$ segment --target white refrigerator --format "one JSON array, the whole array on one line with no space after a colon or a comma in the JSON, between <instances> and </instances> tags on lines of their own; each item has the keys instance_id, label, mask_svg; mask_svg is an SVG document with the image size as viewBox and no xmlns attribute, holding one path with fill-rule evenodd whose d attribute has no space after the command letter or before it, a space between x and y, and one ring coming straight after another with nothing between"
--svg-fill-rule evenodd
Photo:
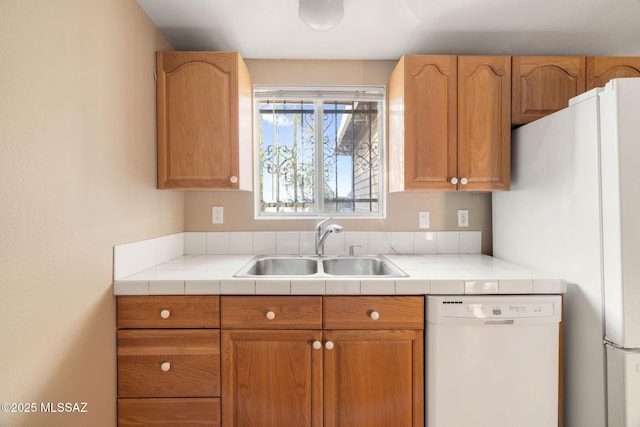
<instances>
[{"instance_id":1,"label":"white refrigerator","mask_svg":"<svg viewBox=\"0 0 640 427\"><path fill-rule=\"evenodd\" d=\"M640 78L613 79L603 88L595 89L572 99L567 108L514 130L512 137L512 168L511 191L493 193L493 244L495 257L558 275L567 280L568 290L564 300L564 427L640 427Z\"/></svg>"}]
</instances>

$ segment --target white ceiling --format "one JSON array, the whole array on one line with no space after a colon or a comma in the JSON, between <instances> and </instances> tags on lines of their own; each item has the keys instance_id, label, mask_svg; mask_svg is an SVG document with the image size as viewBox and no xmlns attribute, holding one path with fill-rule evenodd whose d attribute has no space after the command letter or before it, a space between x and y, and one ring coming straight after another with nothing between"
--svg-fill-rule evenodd
<instances>
[{"instance_id":1,"label":"white ceiling","mask_svg":"<svg viewBox=\"0 0 640 427\"><path fill-rule=\"evenodd\" d=\"M338 26L328 32L317 32L307 27L299 20L297 12L298 0L136 0L176 50L206 50L239 51L245 58L314 59L396 59L405 54L619 55L640 56L640 0L344 0L344 19Z\"/></svg>"}]
</instances>

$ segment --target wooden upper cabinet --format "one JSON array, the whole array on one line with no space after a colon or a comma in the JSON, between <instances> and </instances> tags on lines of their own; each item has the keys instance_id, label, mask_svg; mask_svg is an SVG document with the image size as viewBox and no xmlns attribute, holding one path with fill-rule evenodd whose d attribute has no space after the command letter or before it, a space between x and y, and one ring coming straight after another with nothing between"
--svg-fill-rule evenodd
<instances>
[{"instance_id":1,"label":"wooden upper cabinet","mask_svg":"<svg viewBox=\"0 0 640 427\"><path fill-rule=\"evenodd\" d=\"M586 89L589 90L598 87L602 87L610 80L614 78L635 77L640 77L640 57L587 57L587 74Z\"/></svg>"},{"instance_id":2,"label":"wooden upper cabinet","mask_svg":"<svg viewBox=\"0 0 640 427\"><path fill-rule=\"evenodd\" d=\"M252 189L252 91L249 73L239 53L213 52L157 52L158 188L197 189Z\"/></svg>"},{"instance_id":3,"label":"wooden upper cabinet","mask_svg":"<svg viewBox=\"0 0 640 427\"><path fill-rule=\"evenodd\" d=\"M510 128L511 72L511 56L459 56L458 61L458 176L460 181L459 190L472 191L508 190L510 182Z\"/></svg>"},{"instance_id":4,"label":"wooden upper cabinet","mask_svg":"<svg viewBox=\"0 0 640 427\"><path fill-rule=\"evenodd\" d=\"M457 161L456 129L457 125L457 56L438 56L417 55L402 57L389 80L389 192L416 189L432 189L455 190L455 186L449 183L449 178L456 175Z\"/></svg>"},{"instance_id":5,"label":"wooden upper cabinet","mask_svg":"<svg viewBox=\"0 0 640 427\"><path fill-rule=\"evenodd\" d=\"M568 106L568 99L585 92L586 61L585 57L573 56L569 57L549 56L513 56L512 61L513 78L512 97L512 124L524 124L545 116Z\"/></svg>"},{"instance_id":6,"label":"wooden upper cabinet","mask_svg":"<svg viewBox=\"0 0 640 427\"><path fill-rule=\"evenodd\" d=\"M416 189L482 191L509 189L510 158L511 72L511 58L507 56L458 57L452 56L418 56L403 56L391 76L389 86L389 188L391 192Z\"/></svg>"}]
</instances>

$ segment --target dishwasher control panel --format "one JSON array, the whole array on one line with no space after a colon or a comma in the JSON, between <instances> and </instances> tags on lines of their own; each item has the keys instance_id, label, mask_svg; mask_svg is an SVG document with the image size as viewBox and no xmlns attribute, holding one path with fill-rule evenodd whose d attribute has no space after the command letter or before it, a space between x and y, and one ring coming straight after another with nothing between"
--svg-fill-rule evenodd
<instances>
[{"instance_id":1,"label":"dishwasher control panel","mask_svg":"<svg viewBox=\"0 0 640 427\"><path fill-rule=\"evenodd\" d=\"M433 297L428 297L428 319L432 319L437 315L441 320L450 319L491 319L495 320L504 319L529 319L557 317L559 319L561 312L561 296L533 296L506 297L469 297L465 296Z\"/></svg>"},{"instance_id":2,"label":"dishwasher control panel","mask_svg":"<svg viewBox=\"0 0 640 427\"><path fill-rule=\"evenodd\" d=\"M445 314L460 317L491 318L505 318L533 317L550 316L554 314L554 308L552 304L507 304L464 304L462 312L449 312Z\"/></svg>"}]
</instances>

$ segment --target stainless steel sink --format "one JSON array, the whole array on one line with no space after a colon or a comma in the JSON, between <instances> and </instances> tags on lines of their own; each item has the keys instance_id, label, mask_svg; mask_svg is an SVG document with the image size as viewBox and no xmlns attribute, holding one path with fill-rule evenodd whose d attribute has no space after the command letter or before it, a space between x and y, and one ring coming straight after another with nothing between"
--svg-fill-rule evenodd
<instances>
[{"instance_id":1,"label":"stainless steel sink","mask_svg":"<svg viewBox=\"0 0 640 427\"><path fill-rule=\"evenodd\" d=\"M269 276L273 275L282 276L304 276L314 274L318 272L318 264L316 260L308 258L263 257L253 260L246 268L245 275L254 276Z\"/></svg>"},{"instance_id":2,"label":"stainless steel sink","mask_svg":"<svg viewBox=\"0 0 640 427\"><path fill-rule=\"evenodd\" d=\"M369 277L373 276L396 277L403 277L408 275L382 256L334 257L322 257L302 256L296 257L288 256L256 256L234 276L239 277L274 276L330 277L335 276L360 276Z\"/></svg>"},{"instance_id":3,"label":"stainless steel sink","mask_svg":"<svg viewBox=\"0 0 640 427\"><path fill-rule=\"evenodd\" d=\"M334 258L322 260L322 264L324 272L331 275L369 276L401 276L405 275L404 273L388 261L379 257L347 257L343 258Z\"/></svg>"}]
</instances>

